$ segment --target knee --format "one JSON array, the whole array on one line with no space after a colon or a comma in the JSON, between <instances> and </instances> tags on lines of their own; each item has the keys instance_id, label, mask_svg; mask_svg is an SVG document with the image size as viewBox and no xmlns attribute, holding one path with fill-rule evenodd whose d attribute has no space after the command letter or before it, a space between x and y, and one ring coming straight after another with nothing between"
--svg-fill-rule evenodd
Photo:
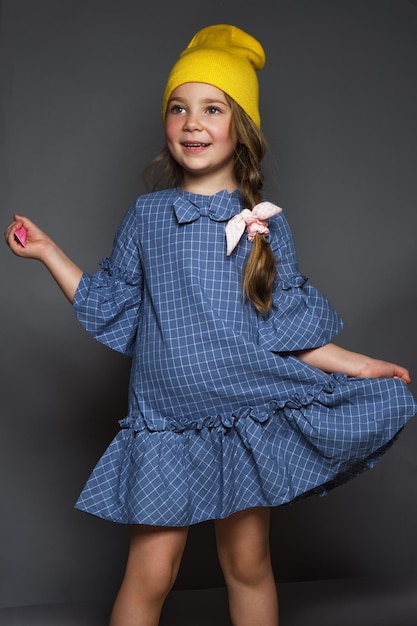
<instances>
[{"instance_id":1,"label":"knee","mask_svg":"<svg viewBox=\"0 0 417 626\"><path fill-rule=\"evenodd\" d=\"M140 584L140 589L145 592L146 596L151 600L163 600L171 590L176 578L178 569L175 564L167 563L155 563L150 567L148 567L146 571L142 571L142 574Z\"/></svg>"},{"instance_id":2,"label":"knee","mask_svg":"<svg viewBox=\"0 0 417 626\"><path fill-rule=\"evenodd\" d=\"M220 556L220 562L225 580L227 584L231 583L235 583L246 586L256 586L271 576L272 569L269 552L258 554L248 553L235 556L225 555Z\"/></svg>"},{"instance_id":3,"label":"knee","mask_svg":"<svg viewBox=\"0 0 417 626\"><path fill-rule=\"evenodd\" d=\"M174 584L179 569L188 529L184 528L175 529L141 526L132 526L131 533L131 540L128 560L123 585L129 589L131 594L144 598L151 602L157 602L164 600Z\"/></svg>"},{"instance_id":4,"label":"knee","mask_svg":"<svg viewBox=\"0 0 417 626\"><path fill-rule=\"evenodd\" d=\"M125 593L128 593L131 598L135 598L135 601L145 601L150 604L162 604L174 584L176 576L176 569L168 564L160 564L156 563L151 566L147 565L139 568L134 571L128 567L126 570L122 586Z\"/></svg>"},{"instance_id":5,"label":"knee","mask_svg":"<svg viewBox=\"0 0 417 626\"><path fill-rule=\"evenodd\" d=\"M132 598L143 599L150 603L159 603L163 602L171 589L175 581L179 567L177 562L169 559L159 558L157 556L153 559L145 559L140 563L128 561L123 581L123 587L125 591L129 593Z\"/></svg>"}]
</instances>

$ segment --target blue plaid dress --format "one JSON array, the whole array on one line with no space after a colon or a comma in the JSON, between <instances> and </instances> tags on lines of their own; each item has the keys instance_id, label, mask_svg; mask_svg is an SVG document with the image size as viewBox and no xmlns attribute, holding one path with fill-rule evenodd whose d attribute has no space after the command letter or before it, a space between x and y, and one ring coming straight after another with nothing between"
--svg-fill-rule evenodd
<instances>
[{"instance_id":1,"label":"blue plaid dress","mask_svg":"<svg viewBox=\"0 0 417 626\"><path fill-rule=\"evenodd\" d=\"M281 505L313 493L324 493L374 464L417 408L414 398L401 380L351 378L339 373L329 375L301 362L291 352L326 344L342 329L343 323L328 301L299 272L290 230L283 212L270 220L269 240L276 258L277 272L272 311L261 317L249 302L242 302L242 273L251 245L244 235L230 258L226 256L225 223L242 209L239 192L222 192L209 197L172 189L140 197L129 209L117 233L111 257L102 260L100 272L83 275L73 303L77 317L94 338L132 358L128 414L120 422L120 430L92 472L75 506L79 509L115 522L173 526L182 526L227 516L249 507Z\"/></svg>"}]
</instances>

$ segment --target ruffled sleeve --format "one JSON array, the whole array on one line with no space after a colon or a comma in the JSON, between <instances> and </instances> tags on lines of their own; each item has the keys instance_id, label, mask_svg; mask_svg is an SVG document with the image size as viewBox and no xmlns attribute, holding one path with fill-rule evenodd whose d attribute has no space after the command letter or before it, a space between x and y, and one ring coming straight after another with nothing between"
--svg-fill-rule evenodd
<instances>
[{"instance_id":1,"label":"ruffled sleeve","mask_svg":"<svg viewBox=\"0 0 417 626\"><path fill-rule=\"evenodd\" d=\"M272 309L266 317L259 317L259 342L262 347L274 352L285 352L313 348L327 344L341 331L344 325L342 320L327 299L316 289L307 283L308 278L299 272L292 234L284 213L281 213L270 221L269 225L270 233L270 243L276 259L277 275L274 288Z\"/></svg>"},{"instance_id":2,"label":"ruffled sleeve","mask_svg":"<svg viewBox=\"0 0 417 626\"><path fill-rule=\"evenodd\" d=\"M84 273L77 289L74 300L73 309L79 321L94 338L111 348L130 356L133 352L137 329L140 306L142 298L142 274L138 251L136 217L135 205L132 205L126 214L115 236L111 257L103 259L100 264L101 271L91 274Z\"/></svg>"}]
</instances>

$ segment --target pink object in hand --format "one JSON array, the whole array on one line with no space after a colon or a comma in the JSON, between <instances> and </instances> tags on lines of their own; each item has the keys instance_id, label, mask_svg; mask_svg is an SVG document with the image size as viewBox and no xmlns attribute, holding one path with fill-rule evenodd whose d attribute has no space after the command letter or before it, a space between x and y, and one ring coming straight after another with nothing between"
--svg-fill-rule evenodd
<instances>
[{"instance_id":1,"label":"pink object in hand","mask_svg":"<svg viewBox=\"0 0 417 626\"><path fill-rule=\"evenodd\" d=\"M26 230L23 226L21 227L15 231L15 236L17 239L21 244L24 248L26 245L26 235L27 231Z\"/></svg>"}]
</instances>

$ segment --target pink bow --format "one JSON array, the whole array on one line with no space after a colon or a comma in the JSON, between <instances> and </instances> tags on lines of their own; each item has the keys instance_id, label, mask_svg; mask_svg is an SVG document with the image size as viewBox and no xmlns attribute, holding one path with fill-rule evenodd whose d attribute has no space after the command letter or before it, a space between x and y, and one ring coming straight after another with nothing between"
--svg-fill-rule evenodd
<instances>
[{"instance_id":1,"label":"pink bow","mask_svg":"<svg viewBox=\"0 0 417 626\"><path fill-rule=\"evenodd\" d=\"M255 206L252 210L244 209L240 213L229 220L225 230L226 234L227 248L227 256L231 256L230 255L238 243L245 229L247 233L249 242L252 242L256 233L267 235L269 234L268 219L273 216L279 214L283 209L269 202L261 202Z\"/></svg>"}]
</instances>

